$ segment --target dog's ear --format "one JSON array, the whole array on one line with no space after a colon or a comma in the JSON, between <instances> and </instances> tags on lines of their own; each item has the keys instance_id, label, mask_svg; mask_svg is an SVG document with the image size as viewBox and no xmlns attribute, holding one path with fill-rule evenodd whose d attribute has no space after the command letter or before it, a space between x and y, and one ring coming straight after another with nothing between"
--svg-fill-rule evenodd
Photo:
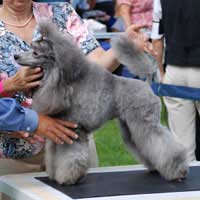
<instances>
[{"instance_id":1,"label":"dog's ear","mask_svg":"<svg viewBox=\"0 0 200 200\"><path fill-rule=\"evenodd\" d=\"M42 43L43 46L44 44L44 47L46 50L47 55L50 57L51 57L51 59L55 60L55 58L54 45L52 41L47 38L43 38Z\"/></svg>"},{"instance_id":2,"label":"dog's ear","mask_svg":"<svg viewBox=\"0 0 200 200\"><path fill-rule=\"evenodd\" d=\"M31 48L33 49L34 55L47 57L50 58L52 59L50 60L55 60L55 58L54 45L52 41L47 38L42 38L41 36L41 39L36 41L33 41L31 44Z\"/></svg>"}]
</instances>

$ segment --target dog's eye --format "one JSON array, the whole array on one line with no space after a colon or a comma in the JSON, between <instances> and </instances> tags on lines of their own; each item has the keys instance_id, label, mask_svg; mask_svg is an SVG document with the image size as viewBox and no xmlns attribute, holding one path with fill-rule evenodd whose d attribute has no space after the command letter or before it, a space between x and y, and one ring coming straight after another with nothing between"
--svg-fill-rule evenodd
<instances>
[{"instance_id":1,"label":"dog's eye","mask_svg":"<svg viewBox=\"0 0 200 200\"><path fill-rule=\"evenodd\" d=\"M35 51L33 51L33 54L34 56L38 56L38 53Z\"/></svg>"}]
</instances>

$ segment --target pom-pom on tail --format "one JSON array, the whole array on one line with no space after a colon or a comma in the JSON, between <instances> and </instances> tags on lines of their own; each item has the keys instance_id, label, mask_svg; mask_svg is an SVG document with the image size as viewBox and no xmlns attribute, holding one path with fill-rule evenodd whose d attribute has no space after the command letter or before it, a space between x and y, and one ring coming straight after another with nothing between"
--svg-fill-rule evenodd
<instances>
[{"instance_id":1,"label":"pom-pom on tail","mask_svg":"<svg viewBox=\"0 0 200 200\"><path fill-rule=\"evenodd\" d=\"M125 65L130 71L131 72L141 77L150 76L156 71L157 65L157 64L154 58L150 55L140 50L138 46L130 39L125 35L121 35L118 37L116 37L111 40L111 44L116 55L120 63Z\"/></svg>"}]
</instances>

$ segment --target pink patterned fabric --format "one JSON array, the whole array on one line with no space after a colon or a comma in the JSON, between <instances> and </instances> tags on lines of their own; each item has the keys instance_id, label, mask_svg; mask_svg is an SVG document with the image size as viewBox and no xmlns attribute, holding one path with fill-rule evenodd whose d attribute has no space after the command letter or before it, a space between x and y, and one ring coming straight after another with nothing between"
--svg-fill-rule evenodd
<instances>
[{"instance_id":1,"label":"pink patterned fabric","mask_svg":"<svg viewBox=\"0 0 200 200\"><path fill-rule=\"evenodd\" d=\"M152 20L153 4L153 0L117 0L117 5L119 6L123 4L125 4L131 6L131 17L132 23L137 24L147 25L150 29L152 25Z\"/></svg>"},{"instance_id":2,"label":"pink patterned fabric","mask_svg":"<svg viewBox=\"0 0 200 200\"><path fill-rule=\"evenodd\" d=\"M51 20L57 24L60 30L60 31L69 33L80 48L82 49L83 53L87 54L89 53L99 46L99 44L94 37L88 30L87 24L83 22L83 20L78 16L76 12L73 8L69 3L39 3L33 2L33 11L37 22L44 19Z\"/></svg>"}]
</instances>

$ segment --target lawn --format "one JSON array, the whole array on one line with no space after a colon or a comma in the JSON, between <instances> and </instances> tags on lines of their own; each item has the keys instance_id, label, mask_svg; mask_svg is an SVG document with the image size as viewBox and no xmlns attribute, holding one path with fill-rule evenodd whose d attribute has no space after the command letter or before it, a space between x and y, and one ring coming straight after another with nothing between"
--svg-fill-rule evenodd
<instances>
[{"instance_id":1,"label":"lawn","mask_svg":"<svg viewBox=\"0 0 200 200\"><path fill-rule=\"evenodd\" d=\"M137 163L134 159L127 151L124 145L120 135L120 131L116 120L112 120L114 121L110 121L104 126L95 133L95 138L97 149L99 160L100 166L108 166L127 165L135 164ZM166 125L166 112L164 108L164 106L161 113L161 120L162 124Z\"/></svg>"}]
</instances>

